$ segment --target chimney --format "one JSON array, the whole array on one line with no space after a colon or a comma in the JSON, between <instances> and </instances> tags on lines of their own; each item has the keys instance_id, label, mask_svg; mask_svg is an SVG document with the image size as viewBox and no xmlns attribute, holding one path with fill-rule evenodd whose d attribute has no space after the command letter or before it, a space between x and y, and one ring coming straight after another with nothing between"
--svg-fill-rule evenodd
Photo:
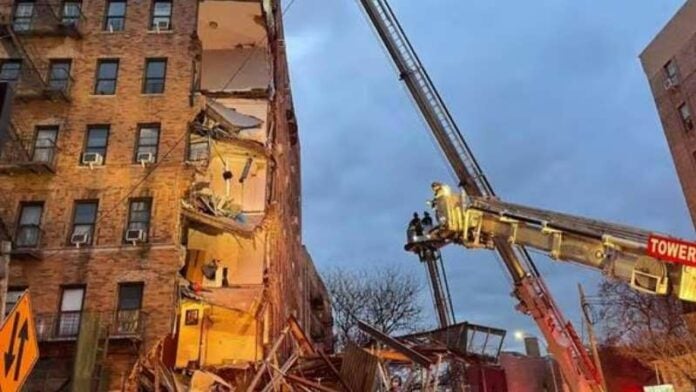
<instances>
[{"instance_id":1,"label":"chimney","mask_svg":"<svg viewBox=\"0 0 696 392\"><path fill-rule=\"evenodd\" d=\"M537 337L531 336L525 336L524 339L525 349L527 356L532 357L541 357L541 354L539 344Z\"/></svg>"}]
</instances>

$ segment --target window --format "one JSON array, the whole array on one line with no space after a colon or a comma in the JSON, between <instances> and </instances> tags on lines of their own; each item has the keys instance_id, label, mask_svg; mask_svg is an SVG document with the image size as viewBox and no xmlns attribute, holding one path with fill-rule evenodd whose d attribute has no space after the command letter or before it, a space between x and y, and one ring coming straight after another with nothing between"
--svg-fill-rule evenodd
<instances>
[{"instance_id":1,"label":"window","mask_svg":"<svg viewBox=\"0 0 696 392\"><path fill-rule=\"evenodd\" d=\"M102 163L105 162L106 158L109 134L110 129L109 125L93 125L88 127L84 153L97 153L101 155L102 159Z\"/></svg>"},{"instance_id":2,"label":"window","mask_svg":"<svg viewBox=\"0 0 696 392\"><path fill-rule=\"evenodd\" d=\"M40 227L43 209L43 202L33 202L31 203L24 203L21 205L20 214L17 226L15 244L19 248L30 248L38 246L41 232Z\"/></svg>"},{"instance_id":3,"label":"window","mask_svg":"<svg viewBox=\"0 0 696 392\"><path fill-rule=\"evenodd\" d=\"M96 201L79 201L75 203L72 229L71 233L71 237L75 235L87 235L87 243L84 245L91 245L94 234L97 216L98 204Z\"/></svg>"},{"instance_id":4,"label":"window","mask_svg":"<svg viewBox=\"0 0 696 392\"><path fill-rule=\"evenodd\" d=\"M16 3L14 12L13 23L13 30L20 32L31 31L32 25L34 14L34 8L35 8L33 0L21 0Z\"/></svg>"},{"instance_id":5,"label":"window","mask_svg":"<svg viewBox=\"0 0 696 392\"><path fill-rule=\"evenodd\" d=\"M58 320L57 331L56 330L57 337L75 337L79 334L79 329L82 309L85 289L84 287L64 287L62 290L60 309Z\"/></svg>"},{"instance_id":6,"label":"window","mask_svg":"<svg viewBox=\"0 0 696 392\"><path fill-rule=\"evenodd\" d=\"M106 14L105 19L104 30L111 31L120 31L124 30L125 26L126 6L126 0L107 0Z\"/></svg>"},{"instance_id":7,"label":"window","mask_svg":"<svg viewBox=\"0 0 696 392\"><path fill-rule=\"evenodd\" d=\"M39 162L52 163L54 159L56 147L57 136L58 130L58 126L39 126L36 130L36 136L33 149L32 158L32 162Z\"/></svg>"},{"instance_id":8,"label":"window","mask_svg":"<svg viewBox=\"0 0 696 392\"><path fill-rule=\"evenodd\" d=\"M150 30L171 30L172 1L171 0L155 0L153 5Z\"/></svg>"},{"instance_id":9,"label":"window","mask_svg":"<svg viewBox=\"0 0 696 392\"><path fill-rule=\"evenodd\" d=\"M139 126L138 140L135 152L135 162L140 163L139 157L143 154L149 153L152 154L153 160L152 162L156 162L157 157L160 128L160 124L145 124Z\"/></svg>"},{"instance_id":10,"label":"window","mask_svg":"<svg viewBox=\"0 0 696 392\"><path fill-rule=\"evenodd\" d=\"M48 78L48 84L50 89L56 91L66 91L69 85L70 78L71 60L51 60Z\"/></svg>"},{"instance_id":11,"label":"window","mask_svg":"<svg viewBox=\"0 0 696 392\"><path fill-rule=\"evenodd\" d=\"M191 132L189 136L188 155L188 161L198 161L207 160L209 157L209 143L208 136L203 135L193 132Z\"/></svg>"},{"instance_id":12,"label":"window","mask_svg":"<svg viewBox=\"0 0 696 392\"><path fill-rule=\"evenodd\" d=\"M117 333L123 335L128 335L137 333L139 329L140 312L142 303L144 285L141 281L136 283L123 283L119 284L117 317Z\"/></svg>"},{"instance_id":13,"label":"window","mask_svg":"<svg viewBox=\"0 0 696 392\"><path fill-rule=\"evenodd\" d=\"M22 295L26 291L27 287L10 287L7 291L5 302L5 315L6 317L14 307L19 300Z\"/></svg>"},{"instance_id":14,"label":"window","mask_svg":"<svg viewBox=\"0 0 696 392\"><path fill-rule=\"evenodd\" d=\"M664 67L665 75L666 75L668 79L672 80L674 82L678 81L678 68L675 60L670 60Z\"/></svg>"},{"instance_id":15,"label":"window","mask_svg":"<svg viewBox=\"0 0 696 392\"><path fill-rule=\"evenodd\" d=\"M133 230L142 230L145 235L145 241L147 241L151 215L151 207L152 199L134 199L130 201L130 205L127 229L128 231Z\"/></svg>"},{"instance_id":16,"label":"window","mask_svg":"<svg viewBox=\"0 0 696 392\"><path fill-rule=\"evenodd\" d=\"M166 59L146 59L143 89L143 94L160 94L164 92L165 84L166 67L167 61Z\"/></svg>"},{"instance_id":17,"label":"window","mask_svg":"<svg viewBox=\"0 0 696 392\"><path fill-rule=\"evenodd\" d=\"M689 105L686 102L679 107L680 118L681 117L683 125L687 131L692 130L694 127L693 121Z\"/></svg>"},{"instance_id":18,"label":"window","mask_svg":"<svg viewBox=\"0 0 696 392\"><path fill-rule=\"evenodd\" d=\"M67 0L63 2L61 19L61 23L66 26L75 25L79 23L81 15L81 2L73 0Z\"/></svg>"},{"instance_id":19,"label":"window","mask_svg":"<svg viewBox=\"0 0 696 392\"><path fill-rule=\"evenodd\" d=\"M97 73L94 93L98 95L115 95L119 64L119 60L113 59L106 59L104 60L99 60L97 64Z\"/></svg>"},{"instance_id":20,"label":"window","mask_svg":"<svg viewBox=\"0 0 696 392\"><path fill-rule=\"evenodd\" d=\"M0 63L0 81L5 82L17 82L20 77L22 63L21 60L11 59L9 60L5 60Z\"/></svg>"}]
</instances>

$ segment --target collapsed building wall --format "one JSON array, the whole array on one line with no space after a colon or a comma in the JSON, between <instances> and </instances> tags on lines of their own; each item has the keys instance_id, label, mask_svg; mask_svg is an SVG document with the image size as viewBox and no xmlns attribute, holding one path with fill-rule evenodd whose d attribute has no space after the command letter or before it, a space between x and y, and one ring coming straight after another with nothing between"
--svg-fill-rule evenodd
<instances>
[{"instance_id":1,"label":"collapsed building wall","mask_svg":"<svg viewBox=\"0 0 696 392\"><path fill-rule=\"evenodd\" d=\"M83 4L75 28L48 35L38 32L38 22L18 24L12 5L2 8L4 37L0 67L19 56L23 68L13 85L16 91L12 122L16 142L25 150L22 157L9 156L7 147L0 154L0 219L15 225L9 231L14 243L10 277L11 294L29 287L34 301L44 369L59 358L81 363L81 373L42 374L27 385L37 390L83 379L86 368L109 389L122 389L137 358L162 343L165 361L170 368L232 367L259 360L278 335L288 316L326 311L326 306L311 308L309 301L328 303L326 290L314 289L312 298L305 294L301 271L313 281L321 281L301 244L299 143L290 92L278 3L269 1L234 1L199 2L186 0L169 9L169 22L148 28L149 4L129 4L124 25L103 24L104 4ZM146 92L150 60L166 59L162 93ZM93 350L78 350L79 341L86 341L81 324L89 322L97 326ZM56 59L70 59L66 78L53 78ZM321 338L331 335L330 314L315 329L325 328ZM114 76L101 69L103 62L117 64ZM104 93L110 86L94 79L114 77L113 91ZM95 349L108 347L106 357L95 361ZM0 69L2 78L12 73L12 67Z\"/></svg>"}]
</instances>

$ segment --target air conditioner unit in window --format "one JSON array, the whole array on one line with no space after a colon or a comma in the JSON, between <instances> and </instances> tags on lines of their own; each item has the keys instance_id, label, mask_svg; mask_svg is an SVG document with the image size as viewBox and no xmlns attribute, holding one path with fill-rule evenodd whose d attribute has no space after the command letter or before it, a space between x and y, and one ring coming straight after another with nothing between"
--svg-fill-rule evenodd
<instances>
[{"instance_id":1,"label":"air conditioner unit in window","mask_svg":"<svg viewBox=\"0 0 696 392\"><path fill-rule=\"evenodd\" d=\"M136 157L137 162L144 166L155 162L155 158L154 154L153 154L149 152L145 153L138 153Z\"/></svg>"},{"instance_id":2,"label":"air conditioner unit in window","mask_svg":"<svg viewBox=\"0 0 696 392\"><path fill-rule=\"evenodd\" d=\"M667 77L663 83L663 86L665 90L669 90L675 88L679 85L679 81L677 77L675 76L673 77Z\"/></svg>"},{"instance_id":3,"label":"air conditioner unit in window","mask_svg":"<svg viewBox=\"0 0 696 392\"><path fill-rule=\"evenodd\" d=\"M71 237L71 244L72 244L79 248L81 245L85 245L89 243L89 234L87 233L73 233Z\"/></svg>"},{"instance_id":4,"label":"air conditioner unit in window","mask_svg":"<svg viewBox=\"0 0 696 392\"><path fill-rule=\"evenodd\" d=\"M156 30L158 33L162 31L166 31L170 30L170 22L167 20L158 20L156 24Z\"/></svg>"},{"instance_id":5,"label":"air conditioner unit in window","mask_svg":"<svg viewBox=\"0 0 696 392\"><path fill-rule=\"evenodd\" d=\"M146 234L144 230L138 230L127 230L125 236L125 241L133 243L133 245L140 242L145 242L146 240Z\"/></svg>"},{"instance_id":6,"label":"air conditioner unit in window","mask_svg":"<svg viewBox=\"0 0 696 392\"><path fill-rule=\"evenodd\" d=\"M104 158L101 154L92 152L88 152L90 153L84 153L82 159L82 163L85 164L89 165L90 167L103 165Z\"/></svg>"}]
</instances>

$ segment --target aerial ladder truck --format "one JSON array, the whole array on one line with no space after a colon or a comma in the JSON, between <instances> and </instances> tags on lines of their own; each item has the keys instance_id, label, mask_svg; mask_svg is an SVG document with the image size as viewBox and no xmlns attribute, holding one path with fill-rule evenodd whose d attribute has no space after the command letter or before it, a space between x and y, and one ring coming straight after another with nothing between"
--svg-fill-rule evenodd
<instances>
[{"instance_id":1,"label":"aerial ladder truck","mask_svg":"<svg viewBox=\"0 0 696 392\"><path fill-rule=\"evenodd\" d=\"M654 245L659 250L669 248L665 238L653 237L647 232L627 227L505 203L499 200L445 104L406 36L387 0L358 0L381 40L422 116L459 182L461 193L450 191L445 185L438 185L434 202L436 214L434 227L409 241L406 248L416 253L427 264L440 325L445 326L454 321L448 292L442 272L439 249L450 242L473 248L489 248L497 252L513 282L513 294L519 301L518 309L533 318L547 343L549 352L556 360L567 383L573 392L604 392L604 382L596 362L591 358L571 323L567 321L558 307L525 246L530 246L547 252L553 259L573 261L602 271L609 275L625 281L638 290L655 294L672 294L686 301L696 301L696 275L692 266L666 264L662 259L650 256L646 244Z\"/></svg>"}]
</instances>

